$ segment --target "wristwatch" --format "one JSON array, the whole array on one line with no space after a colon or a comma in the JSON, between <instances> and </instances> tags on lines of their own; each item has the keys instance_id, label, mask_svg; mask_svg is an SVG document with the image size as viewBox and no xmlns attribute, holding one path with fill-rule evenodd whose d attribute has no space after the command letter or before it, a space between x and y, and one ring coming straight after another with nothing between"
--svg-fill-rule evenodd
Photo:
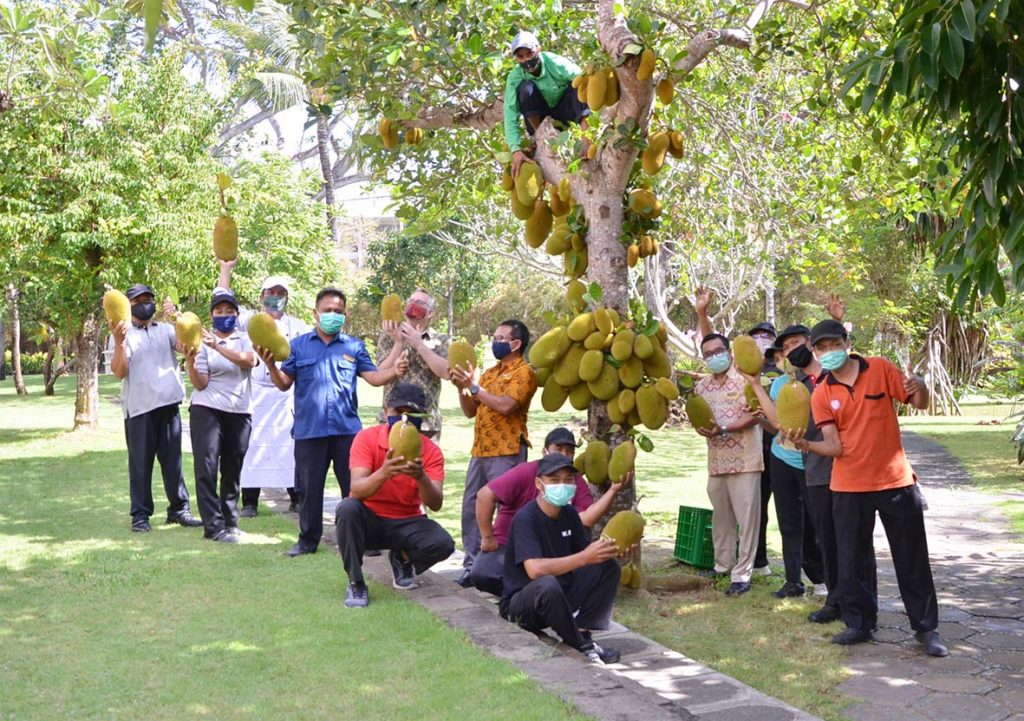
<instances>
[{"instance_id":1,"label":"wristwatch","mask_svg":"<svg viewBox=\"0 0 1024 721\"><path fill-rule=\"evenodd\" d=\"M477 384L471 384L469 387L469 392L471 396L476 396L480 390L480 386Z\"/></svg>"}]
</instances>

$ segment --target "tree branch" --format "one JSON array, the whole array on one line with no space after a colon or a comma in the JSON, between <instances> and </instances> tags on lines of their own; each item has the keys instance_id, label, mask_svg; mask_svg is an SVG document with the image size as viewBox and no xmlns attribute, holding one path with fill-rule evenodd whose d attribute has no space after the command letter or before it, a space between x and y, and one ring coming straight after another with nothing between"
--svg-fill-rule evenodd
<instances>
[{"instance_id":1,"label":"tree branch","mask_svg":"<svg viewBox=\"0 0 1024 721\"><path fill-rule=\"evenodd\" d=\"M465 127L481 130L487 130L503 123L503 99L495 99L490 105L480 107L470 111L451 108L430 108L420 111L416 119L402 122L403 127L416 127L424 129L431 129Z\"/></svg>"},{"instance_id":2,"label":"tree branch","mask_svg":"<svg viewBox=\"0 0 1024 721\"><path fill-rule=\"evenodd\" d=\"M274 116L277 112L270 108L262 110L241 123L226 128L219 136L220 143L211 151L211 155L217 156L225 147L229 141L253 128Z\"/></svg>"}]
</instances>

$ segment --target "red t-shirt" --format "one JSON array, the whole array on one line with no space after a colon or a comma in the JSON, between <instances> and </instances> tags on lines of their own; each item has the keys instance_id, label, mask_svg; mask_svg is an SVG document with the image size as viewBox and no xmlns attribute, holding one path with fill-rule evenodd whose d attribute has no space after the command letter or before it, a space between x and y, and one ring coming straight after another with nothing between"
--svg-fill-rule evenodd
<instances>
[{"instance_id":1,"label":"red t-shirt","mask_svg":"<svg viewBox=\"0 0 1024 721\"><path fill-rule=\"evenodd\" d=\"M385 481L372 497L364 500L364 504L377 515L384 518L405 518L424 515L417 480L406 474L399 474ZM365 468L373 472L382 467L386 459L390 430L387 423L360 431L353 440L350 453L350 469ZM421 434L421 454L425 475L433 481L444 482L444 458L437 445Z\"/></svg>"},{"instance_id":2,"label":"red t-shirt","mask_svg":"<svg viewBox=\"0 0 1024 721\"><path fill-rule=\"evenodd\" d=\"M536 484L538 460L519 464L490 482L487 486L494 494L500 506L493 527L494 537L499 546L505 546L508 542L509 531L515 514L522 508L536 499L538 494ZM593 503L592 493L580 474L575 474L576 491L571 505L580 513L588 509Z\"/></svg>"},{"instance_id":3,"label":"red t-shirt","mask_svg":"<svg viewBox=\"0 0 1024 721\"><path fill-rule=\"evenodd\" d=\"M883 357L862 358L852 354L847 362L860 364L860 371L852 387L837 381L831 373L815 389L812 396L812 410L814 421L819 428L833 423L837 428L842 447L842 454L834 460L830 485L832 491L849 492L871 492L903 487L914 484L913 472L903 450L894 401L907 402L910 397L905 390L903 373L893 364Z\"/></svg>"}]
</instances>

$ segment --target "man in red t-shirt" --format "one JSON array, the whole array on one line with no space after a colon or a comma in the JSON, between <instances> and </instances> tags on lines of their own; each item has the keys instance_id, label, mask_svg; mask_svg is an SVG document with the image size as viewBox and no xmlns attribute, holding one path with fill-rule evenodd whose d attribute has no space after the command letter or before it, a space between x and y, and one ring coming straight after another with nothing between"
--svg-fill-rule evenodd
<instances>
[{"instance_id":1,"label":"man in red t-shirt","mask_svg":"<svg viewBox=\"0 0 1024 721\"><path fill-rule=\"evenodd\" d=\"M370 601L362 570L363 554L368 549L388 549L395 589L406 590L416 587L415 574L422 573L454 552L454 540L440 525L425 515L423 505L437 512L443 503L444 458L438 446L421 434L421 459L409 459L389 455L390 427L405 415L417 428L427 408L425 393L419 386L401 382L393 387L386 400L387 423L360 431L353 440L350 453L351 493L337 506L335 523L337 542L349 580L345 607L366 607Z\"/></svg>"}]
</instances>

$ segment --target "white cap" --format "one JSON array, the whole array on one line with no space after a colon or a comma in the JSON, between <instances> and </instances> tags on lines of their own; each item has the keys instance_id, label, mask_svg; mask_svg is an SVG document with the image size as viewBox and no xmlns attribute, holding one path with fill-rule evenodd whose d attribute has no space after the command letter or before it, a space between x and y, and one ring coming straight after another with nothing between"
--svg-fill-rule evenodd
<instances>
[{"instance_id":1,"label":"white cap","mask_svg":"<svg viewBox=\"0 0 1024 721\"><path fill-rule=\"evenodd\" d=\"M277 286L283 287L290 295L291 290L290 287L290 279L285 276L270 276L266 278L261 287L261 292Z\"/></svg>"},{"instance_id":2,"label":"white cap","mask_svg":"<svg viewBox=\"0 0 1024 721\"><path fill-rule=\"evenodd\" d=\"M514 38L510 46L510 53L513 54L520 48L526 48L530 50L536 51L540 49L540 45L539 41L535 35L528 31L520 31Z\"/></svg>"}]
</instances>

